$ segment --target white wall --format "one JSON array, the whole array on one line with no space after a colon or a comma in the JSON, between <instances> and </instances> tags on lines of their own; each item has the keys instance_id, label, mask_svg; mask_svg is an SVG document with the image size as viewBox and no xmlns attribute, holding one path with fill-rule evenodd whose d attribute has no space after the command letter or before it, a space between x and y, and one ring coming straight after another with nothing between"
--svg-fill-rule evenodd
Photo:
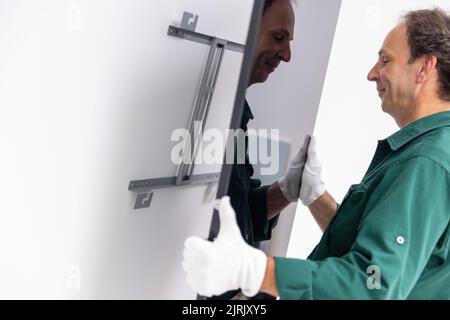
<instances>
[{"instance_id":1,"label":"white wall","mask_svg":"<svg viewBox=\"0 0 450 320\"><path fill-rule=\"evenodd\" d=\"M132 210L136 194L127 190L129 180L174 176L177 167L170 161L171 142L170 135L173 129L186 127L208 50L206 46L166 36L169 24L179 25L184 10L200 15L197 31L245 44L253 0L173 0L169 1L125 0L62 0L20 1L0 0L0 255L0 298L134 298L139 299L194 298L195 294L187 286L181 264L184 238L193 235L207 237L211 218L213 201L204 199L207 186L202 185L155 191L150 209ZM233 53L224 58L225 72L220 75L217 96L229 98L215 101L222 122L216 125L227 126L231 115L242 56Z\"/></svg>"},{"instance_id":2,"label":"white wall","mask_svg":"<svg viewBox=\"0 0 450 320\"><path fill-rule=\"evenodd\" d=\"M450 11L450 2L446 0L423 1L413 0L404 1L400 0L343 0L337 28L314 133L318 137L319 155L323 164L323 177L328 191L340 202L346 193L351 184L359 183L367 169L377 145L377 141L387 137L399 129L389 115L382 112L375 85L366 79L367 74L378 58L378 52L385 36L398 22L399 17L408 10L438 6ZM295 222L290 241L288 256L306 258L321 238L321 233L306 207L298 206Z\"/></svg>"}]
</instances>

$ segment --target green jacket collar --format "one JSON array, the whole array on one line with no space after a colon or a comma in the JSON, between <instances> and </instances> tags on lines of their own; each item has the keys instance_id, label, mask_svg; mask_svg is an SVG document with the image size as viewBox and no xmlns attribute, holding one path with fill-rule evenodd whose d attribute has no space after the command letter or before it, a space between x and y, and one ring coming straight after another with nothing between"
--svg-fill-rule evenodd
<instances>
[{"instance_id":1,"label":"green jacket collar","mask_svg":"<svg viewBox=\"0 0 450 320\"><path fill-rule=\"evenodd\" d=\"M450 126L450 111L446 111L434 114L422 118L408 125L395 133L386 139L390 146L392 150L396 150L400 148L412 140L425 133L440 127L446 126Z\"/></svg>"}]
</instances>

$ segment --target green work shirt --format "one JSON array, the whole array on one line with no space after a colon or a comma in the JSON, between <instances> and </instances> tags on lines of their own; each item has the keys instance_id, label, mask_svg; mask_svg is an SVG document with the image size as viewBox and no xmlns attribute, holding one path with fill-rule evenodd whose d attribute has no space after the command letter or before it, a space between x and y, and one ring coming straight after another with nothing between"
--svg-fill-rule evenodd
<instances>
[{"instance_id":1,"label":"green work shirt","mask_svg":"<svg viewBox=\"0 0 450 320\"><path fill-rule=\"evenodd\" d=\"M236 163L233 165L228 192L232 206L236 212L237 221L244 238L249 244L254 245L258 241L267 240L271 238L271 232L277 223L278 217L268 220L267 217L267 191L270 186L261 186L261 181L257 179L252 179L253 171L253 166L250 164L248 154L248 140L246 137L245 144L245 163L240 164ZM241 123L241 129L246 133L248 123L253 117L251 110L246 101Z\"/></svg>"},{"instance_id":2,"label":"green work shirt","mask_svg":"<svg viewBox=\"0 0 450 320\"><path fill-rule=\"evenodd\" d=\"M281 299L450 299L450 115L448 111L421 118L400 130L385 140L380 141L371 164L361 183L351 186L336 214L327 227L320 241L307 260L284 258L275 258L276 282Z\"/></svg>"}]
</instances>

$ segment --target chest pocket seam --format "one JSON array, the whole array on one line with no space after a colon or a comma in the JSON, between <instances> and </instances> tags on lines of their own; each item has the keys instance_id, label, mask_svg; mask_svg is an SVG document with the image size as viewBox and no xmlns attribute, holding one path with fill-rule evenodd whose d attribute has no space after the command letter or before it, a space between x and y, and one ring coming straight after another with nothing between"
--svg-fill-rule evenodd
<instances>
[{"instance_id":1,"label":"chest pocket seam","mask_svg":"<svg viewBox=\"0 0 450 320\"><path fill-rule=\"evenodd\" d=\"M363 199L367 191L367 187L364 183L352 185L343 200L341 205L332 222L328 231L328 247L338 255L340 254L344 254L346 250L350 248L352 239L357 235L357 226L360 220L363 207ZM359 215L359 217L355 217L355 215Z\"/></svg>"}]
</instances>

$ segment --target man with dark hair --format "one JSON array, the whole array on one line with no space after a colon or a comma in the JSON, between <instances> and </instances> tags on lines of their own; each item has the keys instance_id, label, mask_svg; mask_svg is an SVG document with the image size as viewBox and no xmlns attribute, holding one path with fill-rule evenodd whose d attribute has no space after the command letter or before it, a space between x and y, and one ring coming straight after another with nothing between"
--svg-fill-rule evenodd
<instances>
[{"instance_id":1,"label":"man with dark hair","mask_svg":"<svg viewBox=\"0 0 450 320\"><path fill-rule=\"evenodd\" d=\"M249 161L247 150L247 138L245 144L245 162L241 164L237 163L233 164L228 193L230 197L232 206L236 212L237 223L246 242L255 247L257 242L270 239L272 230L276 225L279 213L292 202L298 201L302 171L306 158L306 148L302 148L292 162L290 169L284 177L271 185L261 186L261 181L253 178L253 168ZM271 73L276 69L281 62L288 63L291 59L291 52L290 43L293 39L295 18L290 0L266 0L258 35L250 77L249 86L266 81ZM240 128L246 133L248 123L253 117L251 110L246 101ZM239 292L233 291L214 298L225 299L231 299Z\"/></svg>"},{"instance_id":2,"label":"man with dark hair","mask_svg":"<svg viewBox=\"0 0 450 320\"><path fill-rule=\"evenodd\" d=\"M286 174L283 178L269 186L261 186L260 180L252 179L253 167L249 162L246 140L245 153L245 163L241 164L237 163L233 165L228 193L231 199L231 204L236 211L238 224L247 243L253 246L256 242L270 239L272 229L276 223L279 212L292 202L297 201L300 187L301 173L301 166L305 161L306 150L301 150L302 157L297 156L299 165ZM293 38L295 18L292 6L289 0L272 0L266 2L262 19L260 25L251 72L249 86L258 83L264 83L282 61L288 63L291 58L290 42ZM245 132L248 123L253 117L250 107L246 101L240 128Z\"/></svg>"},{"instance_id":3,"label":"man with dark hair","mask_svg":"<svg viewBox=\"0 0 450 320\"><path fill-rule=\"evenodd\" d=\"M322 238L307 260L265 256L263 252L247 245L240 235L228 197L223 198L220 205L221 230L213 243L194 237L186 239L184 267L188 275L188 282L195 291L208 295L239 287L245 294L251 296L261 291L285 299L450 299L450 100L448 95L450 44L450 16L439 9L409 12L387 35L379 52L378 60L368 75L368 80L375 82L383 111L392 116L401 129L379 143L373 159L361 183L352 186L336 211L336 204L325 192L308 206L324 232ZM313 143L309 149L300 191L314 187L322 179L305 179L305 174L315 171L320 177L320 169Z\"/></svg>"}]
</instances>

